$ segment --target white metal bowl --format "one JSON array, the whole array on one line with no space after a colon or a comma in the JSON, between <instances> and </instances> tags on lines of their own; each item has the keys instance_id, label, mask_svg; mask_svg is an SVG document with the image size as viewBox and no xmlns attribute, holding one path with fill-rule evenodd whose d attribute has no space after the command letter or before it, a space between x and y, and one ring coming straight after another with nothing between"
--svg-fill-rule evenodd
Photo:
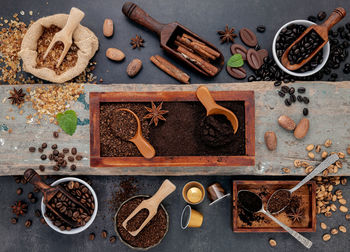
<instances>
[{"instance_id":1,"label":"white metal bowl","mask_svg":"<svg viewBox=\"0 0 350 252\"><path fill-rule=\"evenodd\" d=\"M285 28L291 24L295 24L304 25L307 27L316 24L312 22L307 20L294 20L287 23L280 28L275 35L272 46L272 51L273 57L276 63L280 69L289 74L293 76L302 77L304 77L312 75L316 73L322 69L326 63L328 59L330 52L330 44L328 41L326 44L322 49L323 51L323 59L322 63L318 65L315 69L302 73L291 71L284 67L277 57L276 46L276 42L277 38L281 31L281 30Z\"/></svg>"},{"instance_id":2,"label":"white metal bowl","mask_svg":"<svg viewBox=\"0 0 350 252\"><path fill-rule=\"evenodd\" d=\"M86 186L91 192L93 196L94 200L95 208L90 220L83 226L81 227L73 228L69 231L66 230L62 231L56 226L54 225L50 219L45 216L46 208L46 207L43 201L44 199L42 196L41 205L41 211L44 218L47 224L54 230L60 233L64 234L68 234L70 235L79 233L87 229L93 222L97 214L98 209L98 205L97 196L95 192L91 186L86 182L80 179L72 177L67 177L58 180L52 183L51 186L54 186L64 182L72 181L76 181Z\"/></svg>"}]
</instances>

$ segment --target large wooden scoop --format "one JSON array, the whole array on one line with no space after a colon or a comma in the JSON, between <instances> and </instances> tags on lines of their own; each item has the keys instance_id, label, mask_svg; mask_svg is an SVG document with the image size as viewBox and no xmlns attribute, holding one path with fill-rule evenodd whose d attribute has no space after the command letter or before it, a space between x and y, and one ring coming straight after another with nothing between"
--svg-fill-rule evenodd
<instances>
[{"instance_id":1,"label":"large wooden scoop","mask_svg":"<svg viewBox=\"0 0 350 252\"><path fill-rule=\"evenodd\" d=\"M218 74L221 70L224 64L224 58L222 54L215 46L208 42L203 39L196 34L191 31L187 28L176 22L168 24L164 24L160 23L147 14L144 10L134 3L130 2L126 2L122 8L122 13L129 18L139 24L156 33L160 38L160 46L168 53L175 58L183 62L187 65L201 73L207 76L212 77ZM185 34L193 38L194 38L199 45L203 44L208 47L212 52L216 53L218 57L213 64L215 64L216 70L212 72L208 72L203 70L198 63L193 61L195 60L190 60L188 56L192 54L187 51L181 53L175 50L177 47L175 43L176 38ZM203 61L203 65L208 63ZM189 41L186 42L190 43Z\"/></svg>"},{"instance_id":2,"label":"large wooden scoop","mask_svg":"<svg viewBox=\"0 0 350 252\"><path fill-rule=\"evenodd\" d=\"M137 236L140 231L147 225L156 214L158 210L159 204L169 195L174 191L175 191L176 187L173 183L166 179L156 193L150 198L146 200L143 200L140 204L125 220L122 224L123 227L127 230L127 225L128 221L132 219L135 215L143 209L147 209L149 211L149 215L139 228L135 231L128 231L132 236Z\"/></svg>"},{"instance_id":3,"label":"large wooden scoop","mask_svg":"<svg viewBox=\"0 0 350 252\"><path fill-rule=\"evenodd\" d=\"M306 29L298 39L293 43L289 46L282 56L281 61L283 65L284 66L288 69L292 71L294 71L300 68L312 59L323 47L328 41L329 40L328 35L329 30L336 24L345 17L346 13L345 9L341 7L339 7L335 9L329 17L323 24L319 25L312 25ZM323 42L318 47L318 48L313 51L314 52L309 55L309 57L301 61L300 63L291 65L289 59L288 60L288 55L293 46L303 39L308 33L312 31L313 30L322 38Z\"/></svg>"},{"instance_id":4,"label":"large wooden scoop","mask_svg":"<svg viewBox=\"0 0 350 252\"><path fill-rule=\"evenodd\" d=\"M24 173L24 177L25 179L36 187L40 189L43 195L44 199L43 201L46 207L51 210L51 211L63 221L73 227L75 227L79 226L78 223L68 219L64 216L55 210L50 204L51 199L53 199L57 193L61 192L63 194L70 200L85 211L85 212L89 213L89 210L83 205L76 198L66 191L63 187L59 185L55 186L50 186L45 183L42 179L41 177L35 170L31 169L27 169Z\"/></svg>"},{"instance_id":5,"label":"large wooden scoop","mask_svg":"<svg viewBox=\"0 0 350 252\"><path fill-rule=\"evenodd\" d=\"M212 115L224 115L230 122L233 128L235 134L237 132L239 123L237 118L235 114L231 111L217 104L210 93L210 92L207 87L203 86L201 86L197 89L196 93L197 97L206 109L207 111L207 116Z\"/></svg>"}]
</instances>

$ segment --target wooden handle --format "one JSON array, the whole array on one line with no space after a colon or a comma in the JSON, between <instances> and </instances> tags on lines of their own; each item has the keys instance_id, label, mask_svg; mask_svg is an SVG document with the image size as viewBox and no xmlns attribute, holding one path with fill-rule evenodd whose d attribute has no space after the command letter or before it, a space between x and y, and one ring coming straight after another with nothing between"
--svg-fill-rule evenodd
<instances>
[{"instance_id":1,"label":"wooden handle","mask_svg":"<svg viewBox=\"0 0 350 252\"><path fill-rule=\"evenodd\" d=\"M339 7L334 10L333 11L329 17L321 26L322 26L326 27L328 31L336 24L346 16L346 12L344 8L340 7Z\"/></svg>"},{"instance_id":2,"label":"wooden handle","mask_svg":"<svg viewBox=\"0 0 350 252\"><path fill-rule=\"evenodd\" d=\"M123 5L122 10L123 14L132 20L139 24L156 33L157 33L159 37L162 30L165 25L160 23L154 19L147 13L137 5L131 2L127 2Z\"/></svg>"},{"instance_id":3,"label":"wooden handle","mask_svg":"<svg viewBox=\"0 0 350 252\"><path fill-rule=\"evenodd\" d=\"M134 143L140 152L145 158L150 159L154 157L155 155L155 150L153 146L141 135L138 135L138 136L131 139L129 140Z\"/></svg>"},{"instance_id":4,"label":"wooden handle","mask_svg":"<svg viewBox=\"0 0 350 252\"><path fill-rule=\"evenodd\" d=\"M154 209L157 209L160 203L168 196L177 189L176 188L176 187L170 180L166 179L162 184L158 190L149 200L149 201L153 201L156 208Z\"/></svg>"},{"instance_id":5,"label":"wooden handle","mask_svg":"<svg viewBox=\"0 0 350 252\"><path fill-rule=\"evenodd\" d=\"M210 111L218 106L217 104L210 93L210 92L207 87L203 86L201 86L197 89L196 94L196 95L199 100L203 105L206 108L207 112L207 116L210 112Z\"/></svg>"},{"instance_id":6,"label":"wooden handle","mask_svg":"<svg viewBox=\"0 0 350 252\"><path fill-rule=\"evenodd\" d=\"M66 33L67 34L71 37L73 33L84 17L85 15L86 14L77 8L73 7L74 8L71 8L69 16L66 24L63 29Z\"/></svg>"},{"instance_id":7,"label":"wooden handle","mask_svg":"<svg viewBox=\"0 0 350 252\"><path fill-rule=\"evenodd\" d=\"M25 179L36 187L40 189L44 194L50 189L52 188L52 187L48 185L43 181L41 177L35 170L31 169L27 169L24 173L24 177Z\"/></svg>"}]
</instances>

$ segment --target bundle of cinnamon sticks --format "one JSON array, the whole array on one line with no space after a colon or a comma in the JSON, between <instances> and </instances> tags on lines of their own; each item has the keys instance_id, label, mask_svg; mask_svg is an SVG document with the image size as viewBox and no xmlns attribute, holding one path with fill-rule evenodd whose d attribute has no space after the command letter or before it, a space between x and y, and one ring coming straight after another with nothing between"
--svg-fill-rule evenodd
<instances>
[{"instance_id":1,"label":"bundle of cinnamon sticks","mask_svg":"<svg viewBox=\"0 0 350 252\"><path fill-rule=\"evenodd\" d=\"M216 59L220 57L220 53L213 49L209 47L204 43L200 41L185 33L183 33L181 37L177 36L174 44L177 46L176 51L178 52L185 58L193 63L211 76L215 76L218 73L219 69L209 62L217 60Z\"/></svg>"}]
</instances>

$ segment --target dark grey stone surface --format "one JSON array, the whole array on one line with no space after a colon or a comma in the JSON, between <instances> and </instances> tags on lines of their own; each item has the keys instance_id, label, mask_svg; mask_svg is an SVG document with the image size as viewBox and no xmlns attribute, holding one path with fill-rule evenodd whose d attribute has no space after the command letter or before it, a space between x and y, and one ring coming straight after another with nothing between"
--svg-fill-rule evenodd
<instances>
[{"instance_id":1,"label":"dark grey stone surface","mask_svg":"<svg viewBox=\"0 0 350 252\"><path fill-rule=\"evenodd\" d=\"M153 34L128 21L121 12L121 7L124 1L108 0L52 1L27 1L23 0L13 1L1 0L0 16L10 17L14 13L24 10L26 14L22 19L26 21L61 12L68 13L72 5L80 8L87 14L82 23L93 30L100 39L100 49L95 58L98 64L94 73L106 83L178 83L160 71L148 60L150 56L156 54L162 55L157 37ZM293 19L302 19L321 10L325 10L329 14L335 7L342 6L350 10L350 2L343 0L330 1L324 0L297 0L291 1L269 0L262 1L256 0L233 1L229 0L210 1L192 0L149 0L147 1L135 1L155 18L164 23L178 21L215 45L221 50L227 59L230 55L228 43L221 46L216 31L222 29L227 24L236 28L237 32L240 28L247 27L253 30L260 24L266 25L267 29L264 34L257 34L261 47L270 50L273 36L280 26ZM114 213L109 211L107 202L115 188L114 187L122 177L114 177L92 177L94 187L98 195L100 204L98 216L92 226L83 233L72 236L64 236L41 224L33 213L40 203L30 204L28 215L20 218L18 225L10 224L11 213L10 206L15 200L24 199L26 194L33 189L30 185L16 185L11 177L0 177L0 251L131 251L118 241L111 245L108 240L102 240L100 234L103 229L107 229L110 235L114 235L112 220ZM173 177L169 179L178 186L177 191L165 200L164 204L170 214L170 229L164 240L154 251L304 251L303 247L287 234L278 233L248 234L232 234L231 198L211 207L208 206L208 198L196 208L204 214L204 223L202 228L182 231L179 224L181 211L185 204L181 197L182 186L189 180L199 180L206 186L215 181L221 182L226 190L231 192L232 177ZM348 251L350 243L348 234L339 234L326 243L321 240L322 232L318 225L316 233L308 233L304 235L315 243L310 251ZM165 178L161 177L138 177L141 194L153 194ZM180 67L191 75L192 83L237 82L222 71L215 79L205 79L188 69ZM145 63L142 71L135 79L129 79L125 73L126 65L135 57L139 58ZM126 53L126 60L121 63L110 62L103 54L108 47L118 47ZM325 221L330 228L343 224L350 230L349 224L345 222L344 214L337 212L331 218L319 217L318 221ZM108 17L114 19L116 31L112 39L107 39L102 36L102 28L103 20ZM145 48L132 50L128 41L138 33L145 39ZM268 244L268 238L275 238L279 246L273 250ZM33 219L33 226L27 230L24 226L24 221L28 218ZM17 186L24 187L24 193L21 197L16 195ZM96 233L96 241L88 241L88 235L91 231ZM350 187L343 187L344 195L348 199L350 195ZM339 69L339 80L349 80ZM35 13L31 18L27 13L30 9ZM349 20L348 16L343 23Z\"/></svg>"}]
</instances>

